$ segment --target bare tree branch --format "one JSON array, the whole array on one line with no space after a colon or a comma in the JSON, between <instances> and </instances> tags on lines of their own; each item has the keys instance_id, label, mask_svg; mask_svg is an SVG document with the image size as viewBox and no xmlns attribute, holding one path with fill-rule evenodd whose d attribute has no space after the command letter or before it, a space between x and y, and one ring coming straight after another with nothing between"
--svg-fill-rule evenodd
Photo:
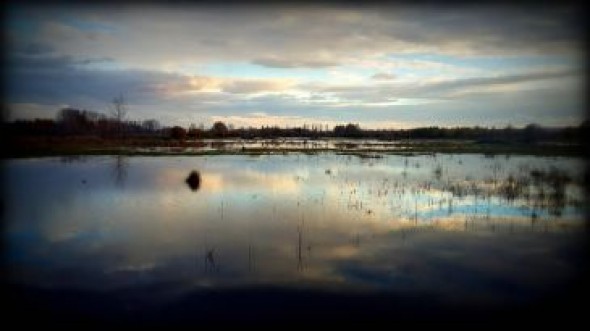
<instances>
[{"instance_id":1,"label":"bare tree branch","mask_svg":"<svg viewBox=\"0 0 590 331\"><path fill-rule=\"evenodd\" d=\"M120 123L122 122L126 115L127 111L126 102L124 97L122 93L120 95L114 98L113 99L112 104L111 113L116 120Z\"/></svg>"},{"instance_id":2,"label":"bare tree branch","mask_svg":"<svg viewBox=\"0 0 590 331\"><path fill-rule=\"evenodd\" d=\"M127 113L126 101L122 93L118 96L113 99L111 109L111 114L115 119L117 123L117 132L120 137L123 125L123 121Z\"/></svg>"}]
</instances>

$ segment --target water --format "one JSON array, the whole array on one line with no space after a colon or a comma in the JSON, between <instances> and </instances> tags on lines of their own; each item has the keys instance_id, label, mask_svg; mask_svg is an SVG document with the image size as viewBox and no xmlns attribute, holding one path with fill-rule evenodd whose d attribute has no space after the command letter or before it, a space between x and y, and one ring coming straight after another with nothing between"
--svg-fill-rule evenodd
<instances>
[{"instance_id":1,"label":"water","mask_svg":"<svg viewBox=\"0 0 590 331\"><path fill-rule=\"evenodd\" d=\"M391 295L397 298L434 298L440 307L497 307L541 302L559 295L580 277L586 266L584 253L586 241L582 159L556 157L460 155L387 156L372 158L330 154L306 155L286 155L185 157L139 157L107 156L8 160L4 165L5 183L5 262L8 282L16 287L54 292L55 296L40 303L41 309L60 301L60 295L68 291L91 295L116 293L106 306L139 312L172 305L200 293L267 288L340 294ZM184 181L193 169L200 174L199 186L192 188ZM232 314L232 310L225 305L222 312ZM84 306L95 299L82 300Z\"/></svg>"},{"instance_id":2,"label":"water","mask_svg":"<svg viewBox=\"0 0 590 331\"><path fill-rule=\"evenodd\" d=\"M164 152L169 153L174 152L183 153L211 151L246 151L256 149L262 149L270 151L287 151L302 150L315 151L319 150L330 151L354 151L358 152L367 151L402 151L407 149L406 144L411 143L415 145L424 144L435 142L440 143L445 141L440 139L436 140L418 140L388 141L372 139L365 139L321 138L314 139L304 138L288 137L288 138L269 139L257 138L250 139L230 138L225 140L215 139L210 139L188 140L185 142L191 147L155 147L141 148L130 146L127 148L138 152ZM472 142L466 140L465 143Z\"/></svg>"}]
</instances>

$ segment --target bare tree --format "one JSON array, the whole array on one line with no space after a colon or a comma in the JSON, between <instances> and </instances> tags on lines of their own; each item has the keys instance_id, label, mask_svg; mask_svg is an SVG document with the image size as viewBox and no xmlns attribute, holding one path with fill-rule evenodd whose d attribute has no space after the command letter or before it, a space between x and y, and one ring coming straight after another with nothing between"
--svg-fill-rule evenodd
<instances>
[{"instance_id":1,"label":"bare tree","mask_svg":"<svg viewBox=\"0 0 590 331\"><path fill-rule=\"evenodd\" d=\"M111 113L112 115L115 119L117 123L117 128L119 137L121 134L122 122L124 119L126 115L127 111L126 102L124 97L122 93L120 95L114 98L113 99L111 109Z\"/></svg>"},{"instance_id":2,"label":"bare tree","mask_svg":"<svg viewBox=\"0 0 590 331\"><path fill-rule=\"evenodd\" d=\"M126 103L123 95L121 93L120 95L114 98L112 102L112 107L111 112L113 116L119 122L121 122L124 118L127 112L126 108Z\"/></svg>"},{"instance_id":3,"label":"bare tree","mask_svg":"<svg viewBox=\"0 0 590 331\"><path fill-rule=\"evenodd\" d=\"M156 119L147 119L149 120L144 120L142 123L142 127L146 130L152 132L152 133L160 129L161 125Z\"/></svg>"}]
</instances>

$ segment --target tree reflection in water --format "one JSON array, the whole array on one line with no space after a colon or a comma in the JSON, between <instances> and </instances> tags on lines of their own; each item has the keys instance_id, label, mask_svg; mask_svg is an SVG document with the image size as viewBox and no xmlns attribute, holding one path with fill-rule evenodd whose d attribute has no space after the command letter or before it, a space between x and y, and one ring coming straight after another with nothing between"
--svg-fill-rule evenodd
<instances>
[{"instance_id":1,"label":"tree reflection in water","mask_svg":"<svg viewBox=\"0 0 590 331\"><path fill-rule=\"evenodd\" d=\"M126 156L118 155L116 156L115 157L115 161L113 167L113 176L115 181L115 185L118 187L124 187L127 176L127 172L129 165L128 161Z\"/></svg>"}]
</instances>

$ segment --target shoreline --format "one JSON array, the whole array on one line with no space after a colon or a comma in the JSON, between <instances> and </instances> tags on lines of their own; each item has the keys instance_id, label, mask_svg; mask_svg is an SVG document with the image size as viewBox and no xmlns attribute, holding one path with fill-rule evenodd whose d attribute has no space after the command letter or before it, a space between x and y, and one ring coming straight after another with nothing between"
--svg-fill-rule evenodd
<instances>
[{"instance_id":1,"label":"shoreline","mask_svg":"<svg viewBox=\"0 0 590 331\"><path fill-rule=\"evenodd\" d=\"M402 155L406 156L430 154L471 154L561 156L585 158L586 146L581 144L569 144L508 142L494 143L463 140L444 140L380 141L376 143L367 139L352 140L348 139L296 140L287 138L273 139L257 139L199 140L187 141L133 138L117 140L92 137L21 137L16 139L7 139L3 155L4 159L55 156L94 155L157 156L202 156L225 155L277 155L300 154L312 155L323 154L333 154L357 156L363 158L378 158L388 155ZM256 146L247 146L247 144L259 144Z\"/></svg>"},{"instance_id":2,"label":"shoreline","mask_svg":"<svg viewBox=\"0 0 590 331\"><path fill-rule=\"evenodd\" d=\"M144 148L123 147L113 148L56 149L34 150L28 150L20 152L5 153L2 158L7 159L64 156L106 156L110 155L117 156L205 156L240 155L258 156L263 155L290 155L294 154L313 155L329 154L348 155L363 158L372 158L376 159L389 155L410 156L440 154L483 154L493 156L502 156L523 155L564 157L585 158L583 147L579 146L573 146L568 148L548 149L540 147L532 148L525 146L520 146L504 148L490 148L486 146L464 148L409 148L402 150L381 150L375 149L357 150L335 149L275 149L255 148L240 150L197 150L170 148L166 150L151 150Z\"/></svg>"}]
</instances>

